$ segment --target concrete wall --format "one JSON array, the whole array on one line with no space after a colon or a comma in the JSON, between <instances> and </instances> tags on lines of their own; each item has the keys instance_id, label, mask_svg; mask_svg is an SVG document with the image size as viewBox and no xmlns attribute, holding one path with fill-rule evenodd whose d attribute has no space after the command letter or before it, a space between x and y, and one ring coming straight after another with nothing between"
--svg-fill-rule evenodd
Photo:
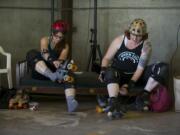
<instances>
[{"instance_id":1,"label":"concrete wall","mask_svg":"<svg viewBox=\"0 0 180 135\"><path fill-rule=\"evenodd\" d=\"M15 65L17 61L25 59L26 52L31 49L35 48L39 48L39 43L41 36L45 36L50 34L51 14L51 9L50 11L51 4L51 0L29 0L31 1L25 0L0 0L0 28L1 26L0 33L0 44L6 51L12 53L13 79L15 84ZM59 11L55 11L55 18L57 18L60 16ZM55 8L59 5L57 0L55 0ZM2 60L0 63L1 66L4 66L4 62ZM2 83L5 82L6 84L6 79L3 79ZM6 77L4 76L4 74L2 78Z\"/></svg>"},{"instance_id":2,"label":"concrete wall","mask_svg":"<svg viewBox=\"0 0 180 135\"><path fill-rule=\"evenodd\" d=\"M148 25L149 39L151 40L153 47L153 52L151 62L159 60L169 62L172 55L176 47L176 37L178 25L180 24L180 1L178 0L107 0L98 0L98 42L100 45L103 55L113 38L122 33L127 28L129 23L135 18L142 18L146 21ZM15 82L15 65L17 61L24 59L27 51L33 48L39 48L39 39L45 35L49 35L51 19L50 14L50 0L0 0L0 24L1 28L0 33L0 44L4 49L12 54L13 70L13 77ZM90 30L93 26L93 10L88 8L93 6L93 0L73 0L73 7L74 5L73 14L73 25L78 29L73 33L72 54L73 59L76 61L80 68L80 70L85 70L87 65L89 52L90 52L90 45L89 41L90 37ZM175 62L176 72L180 72L180 65L178 62ZM55 0L55 5L59 10L60 4L60 0ZM55 17L60 19L60 11L56 11ZM180 54L176 57L176 61L180 58ZM2 66L2 60L0 64Z\"/></svg>"},{"instance_id":3,"label":"concrete wall","mask_svg":"<svg viewBox=\"0 0 180 135\"><path fill-rule=\"evenodd\" d=\"M122 34L125 29L127 29L129 23L135 18L143 18L147 22L149 35L149 39L152 43L153 47L153 51L151 61L151 63L157 61L164 61L169 62L172 55L176 47L176 37L178 25L180 24L180 1L178 0L125 0L127 1L121 0L98 0L98 8L99 6L98 13L98 43L100 44L103 55L110 43L117 35ZM91 28L93 24L93 10L88 10L87 7L93 7L93 0L89 4L89 0L84 0L81 3L80 0L74 0L74 7L81 10L74 10L73 15L74 20L74 24L77 28L77 32L73 36L74 40L73 41L73 48L74 46L73 55L75 59L79 64L81 68L85 69L87 62L87 55L89 52L90 45L89 42L90 33L89 32L89 28ZM175 66L180 66L179 64Z\"/></svg>"}]
</instances>

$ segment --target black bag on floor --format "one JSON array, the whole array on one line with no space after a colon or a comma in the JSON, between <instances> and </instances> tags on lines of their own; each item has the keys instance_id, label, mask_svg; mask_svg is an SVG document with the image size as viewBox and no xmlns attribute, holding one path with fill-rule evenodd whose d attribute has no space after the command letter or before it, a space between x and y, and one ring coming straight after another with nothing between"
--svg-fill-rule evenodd
<instances>
[{"instance_id":1,"label":"black bag on floor","mask_svg":"<svg viewBox=\"0 0 180 135\"><path fill-rule=\"evenodd\" d=\"M0 87L0 109L8 109L9 101L16 93L16 90L15 89L11 89L3 88Z\"/></svg>"}]
</instances>

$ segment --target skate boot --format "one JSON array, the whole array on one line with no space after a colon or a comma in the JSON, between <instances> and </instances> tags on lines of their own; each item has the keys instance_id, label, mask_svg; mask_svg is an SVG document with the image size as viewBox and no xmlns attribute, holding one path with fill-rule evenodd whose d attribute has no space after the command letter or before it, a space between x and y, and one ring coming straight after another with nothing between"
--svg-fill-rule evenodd
<instances>
[{"instance_id":1,"label":"skate boot","mask_svg":"<svg viewBox=\"0 0 180 135\"><path fill-rule=\"evenodd\" d=\"M103 108L107 107L108 103L108 98L102 95L98 95L97 98L98 105Z\"/></svg>"},{"instance_id":2,"label":"skate boot","mask_svg":"<svg viewBox=\"0 0 180 135\"><path fill-rule=\"evenodd\" d=\"M73 60L70 60L72 61L67 60L65 61L64 62L61 67L56 70L57 76L57 80L60 82L70 82L70 83L74 82L74 77L73 72L77 71L78 68L77 65L76 66Z\"/></svg>"},{"instance_id":3,"label":"skate boot","mask_svg":"<svg viewBox=\"0 0 180 135\"><path fill-rule=\"evenodd\" d=\"M96 112L99 113L104 113L105 108L108 106L108 98L106 96L102 95L97 95L97 101L98 105L96 107Z\"/></svg>"},{"instance_id":4,"label":"skate boot","mask_svg":"<svg viewBox=\"0 0 180 135\"><path fill-rule=\"evenodd\" d=\"M119 118L123 117L126 111L123 109L120 102L118 102L118 98L116 97L111 97L109 100L109 105L106 107L104 111L107 112L107 115L110 120Z\"/></svg>"},{"instance_id":5,"label":"skate boot","mask_svg":"<svg viewBox=\"0 0 180 135\"><path fill-rule=\"evenodd\" d=\"M136 106L137 110L142 111L148 111L149 109L148 105L149 106L150 93L145 91L143 91L141 95L136 98Z\"/></svg>"}]
</instances>

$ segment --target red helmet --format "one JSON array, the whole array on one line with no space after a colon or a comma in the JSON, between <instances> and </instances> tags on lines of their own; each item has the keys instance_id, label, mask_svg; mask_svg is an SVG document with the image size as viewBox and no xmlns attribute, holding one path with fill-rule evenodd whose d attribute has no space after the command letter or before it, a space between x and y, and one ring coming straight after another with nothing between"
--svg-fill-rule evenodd
<instances>
[{"instance_id":1,"label":"red helmet","mask_svg":"<svg viewBox=\"0 0 180 135\"><path fill-rule=\"evenodd\" d=\"M62 20L58 20L54 22L52 26L53 32L59 32L66 33L68 31L69 27L68 23Z\"/></svg>"}]
</instances>

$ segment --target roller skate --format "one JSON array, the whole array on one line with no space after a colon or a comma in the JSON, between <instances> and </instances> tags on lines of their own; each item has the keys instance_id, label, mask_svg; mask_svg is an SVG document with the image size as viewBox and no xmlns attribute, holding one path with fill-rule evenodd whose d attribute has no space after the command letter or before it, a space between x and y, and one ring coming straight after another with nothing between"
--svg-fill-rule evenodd
<instances>
[{"instance_id":1,"label":"roller skate","mask_svg":"<svg viewBox=\"0 0 180 135\"><path fill-rule=\"evenodd\" d=\"M107 114L108 118L111 120L115 119L122 118L126 112L126 110L121 104L116 97L112 97L110 98L109 99L109 104L104 110Z\"/></svg>"},{"instance_id":2,"label":"roller skate","mask_svg":"<svg viewBox=\"0 0 180 135\"><path fill-rule=\"evenodd\" d=\"M140 111L148 111L149 109L150 100L149 102L150 94L147 92L143 92L141 95L136 98L136 109Z\"/></svg>"},{"instance_id":3,"label":"roller skate","mask_svg":"<svg viewBox=\"0 0 180 135\"><path fill-rule=\"evenodd\" d=\"M26 93L22 90L17 90L16 95L12 98L9 100L9 109L27 109L28 108L29 96L26 94L28 93Z\"/></svg>"},{"instance_id":4,"label":"roller skate","mask_svg":"<svg viewBox=\"0 0 180 135\"><path fill-rule=\"evenodd\" d=\"M98 105L96 107L96 112L99 113L104 113L106 108L108 105L108 99L107 101L108 98L106 96L102 95L98 95L97 97L97 101Z\"/></svg>"},{"instance_id":5,"label":"roller skate","mask_svg":"<svg viewBox=\"0 0 180 135\"><path fill-rule=\"evenodd\" d=\"M74 83L74 78L73 77L69 75L65 75L63 78L64 81L72 83L73 81Z\"/></svg>"},{"instance_id":6,"label":"roller skate","mask_svg":"<svg viewBox=\"0 0 180 135\"><path fill-rule=\"evenodd\" d=\"M67 69L71 71L72 72L73 72L77 71L78 67L77 66L72 59L67 65Z\"/></svg>"},{"instance_id":7,"label":"roller skate","mask_svg":"<svg viewBox=\"0 0 180 135\"><path fill-rule=\"evenodd\" d=\"M70 82L70 83L74 82L74 79L73 72L77 71L78 67L77 69L77 65L75 65L73 60L70 61L68 60L64 62L60 68L55 71L58 73L58 82Z\"/></svg>"}]
</instances>

